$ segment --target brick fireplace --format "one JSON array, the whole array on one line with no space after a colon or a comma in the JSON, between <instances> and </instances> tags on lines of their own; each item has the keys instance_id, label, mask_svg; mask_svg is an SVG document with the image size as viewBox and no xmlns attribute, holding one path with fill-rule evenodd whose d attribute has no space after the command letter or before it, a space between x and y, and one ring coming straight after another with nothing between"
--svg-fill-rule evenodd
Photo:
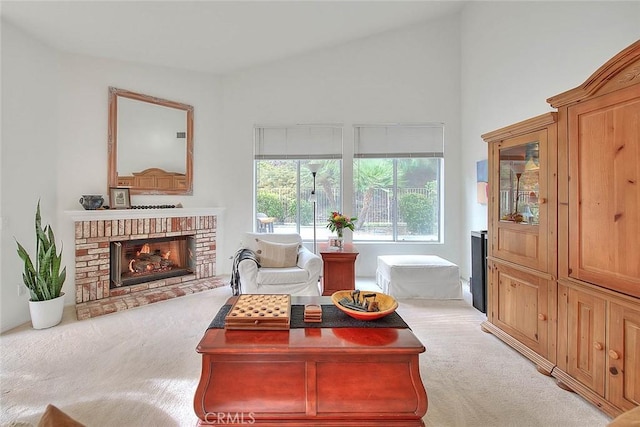
<instances>
[{"instance_id":1,"label":"brick fireplace","mask_svg":"<svg viewBox=\"0 0 640 427\"><path fill-rule=\"evenodd\" d=\"M75 211L69 213L75 224L75 277L77 318L81 320L210 289L225 285L216 276L216 241L218 233L217 224L222 208L175 208L171 209ZM151 276L148 280L143 278L130 285L114 284L111 270L115 267L111 254L114 246L118 247L129 241L144 245L145 240L150 242L187 239L192 242L188 249L191 260L189 269L176 277Z\"/></svg>"}]
</instances>

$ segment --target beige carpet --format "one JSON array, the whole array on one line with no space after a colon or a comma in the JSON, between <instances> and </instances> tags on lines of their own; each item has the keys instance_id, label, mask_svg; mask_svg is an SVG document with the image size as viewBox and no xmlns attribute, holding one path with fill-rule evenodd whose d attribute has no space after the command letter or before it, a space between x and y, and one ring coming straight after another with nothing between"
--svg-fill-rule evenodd
<instances>
[{"instance_id":1,"label":"beige carpet","mask_svg":"<svg viewBox=\"0 0 640 427\"><path fill-rule=\"evenodd\" d=\"M195 348L211 319L230 294L229 288L225 287L93 319L76 321L73 310L68 306L62 324L47 330L34 330L27 324L0 335L1 367L0 426L34 426L47 404L52 403L87 426L193 426L197 420L192 409L194 393L200 373L200 359ZM485 317L464 301L401 300L399 312L426 346L427 352L421 356L421 371L429 400L428 412L424 419L427 426L605 426L610 419L578 396L558 388L553 379L539 374L531 363L491 335L481 332L479 325Z\"/></svg>"}]
</instances>

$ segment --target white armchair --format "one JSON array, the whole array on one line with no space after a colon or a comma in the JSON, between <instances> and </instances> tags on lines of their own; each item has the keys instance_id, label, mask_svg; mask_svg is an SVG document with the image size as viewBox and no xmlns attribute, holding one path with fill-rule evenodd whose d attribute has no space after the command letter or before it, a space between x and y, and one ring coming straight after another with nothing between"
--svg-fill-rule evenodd
<instances>
[{"instance_id":1,"label":"white armchair","mask_svg":"<svg viewBox=\"0 0 640 427\"><path fill-rule=\"evenodd\" d=\"M242 292L246 294L285 294L307 296L316 296L320 295L318 282L322 266L322 259L303 246L301 236L295 233L290 234L254 233L248 232L243 237L242 248L249 249L256 253L258 259L265 255L260 253L266 246L272 248L280 248L286 245L293 246L297 245L297 258L294 259L295 265L287 267L258 267L254 261L249 259L241 260L238 264L238 270Z\"/></svg>"}]
</instances>

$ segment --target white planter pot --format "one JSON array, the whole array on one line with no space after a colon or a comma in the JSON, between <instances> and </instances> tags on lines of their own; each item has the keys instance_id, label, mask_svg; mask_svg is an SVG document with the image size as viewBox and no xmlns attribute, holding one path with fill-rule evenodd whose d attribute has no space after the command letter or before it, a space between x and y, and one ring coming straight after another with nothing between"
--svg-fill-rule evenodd
<instances>
[{"instance_id":1,"label":"white planter pot","mask_svg":"<svg viewBox=\"0 0 640 427\"><path fill-rule=\"evenodd\" d=\"M64 293L62 292L60 296L51 300L41 301L29 301L29 307L33 329L43 329L55 326L61 322L64 308Z\"/></svg>"}]
</instances>

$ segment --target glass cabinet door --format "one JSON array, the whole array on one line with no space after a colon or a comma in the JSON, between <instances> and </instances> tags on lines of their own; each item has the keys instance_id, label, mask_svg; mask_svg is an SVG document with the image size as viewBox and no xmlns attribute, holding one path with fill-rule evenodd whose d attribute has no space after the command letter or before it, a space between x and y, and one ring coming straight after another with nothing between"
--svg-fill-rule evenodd
<instances>
[{"instance_id":1,"label":"glass cabinet door","mask_svg":"<svg viewBox=\"0 0 640 427\"><path fill-rule=\"evenodd\" d=\"M547 113L483 135L483 139L489 143L489 221L490 257L502 260L543 272L555 272L555 265L551 256L555 252L556 210L549 207L556 205L557 193L555 179L557 172L557 158L550 148L557 146L557 113Z\"/></svg>"},{"instance_id":2,"label":"glass cabinet door","mask_svg":"<svg viewBox=\"0 0 640 427\"><path fill-rule=\"evenodd\" d=\"M538 141L533 141L518 145L499 149L499 220L522 224L537 225L540 221L540 206L539 202L540 192L540 145Z\"/></svg>"}]
</instances>

